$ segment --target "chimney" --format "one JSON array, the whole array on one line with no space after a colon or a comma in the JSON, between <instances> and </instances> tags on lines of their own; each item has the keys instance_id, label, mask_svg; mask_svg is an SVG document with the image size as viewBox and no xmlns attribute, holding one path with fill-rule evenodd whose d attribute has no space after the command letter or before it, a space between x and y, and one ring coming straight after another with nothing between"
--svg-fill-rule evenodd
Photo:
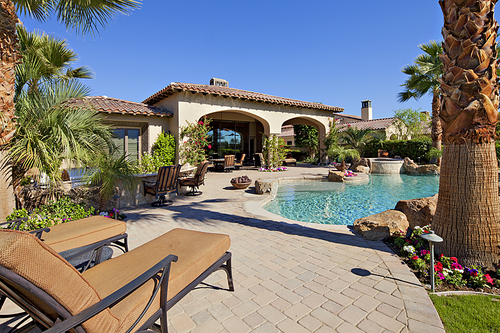
<instances>
[{"instance_id":1,"label":"chimney","mask_svg":"<svg viewBox=\"0 0 500 333\"><path fill-rule=\"evenodd\" d=\"M372 120L372 110L371 101L369 100L364 100L366 101L362 101L361 116L361 117L364 121L371 120Z\"/></svg>"},{"instance_id":2,"label":"chimney","mask_svg":"<svg viewBox=\"0 0 500 333\"><path fill-rule=\"evenodd\" d=\"M228 81L221 79L215 78L211 78L210 81L210 85L213 85L221 87L228 87Z\"/></svg>"}]
</instances>

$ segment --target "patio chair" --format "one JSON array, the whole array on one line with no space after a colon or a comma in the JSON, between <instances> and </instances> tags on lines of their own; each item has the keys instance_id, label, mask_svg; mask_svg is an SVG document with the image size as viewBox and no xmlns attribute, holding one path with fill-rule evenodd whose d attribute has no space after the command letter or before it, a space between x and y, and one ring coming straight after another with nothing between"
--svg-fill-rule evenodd
<instances>
[{"instance_id":1,"label":"patio chair","mask_svg":"<svg viewBox=\"0 0 500 333\"><path fill-rule=\"evenodd\" d=\"M199 185L204 185L205 175L209 166L212 164L207 161L202 161L199 165L194 176L192 177L188 177L179 179L179 186L186 186L191 187L191 191L187 192L185 195L195 196L203 194L199 189Z\"/></svg>"},{"instance_id":2,"label":"patio chair","mask_svg":"<svg viewBox=\"0 0 500 333\"><path fill-rule=\"evenodd\" d=\"M175 229L131 251L111 259L80 273L51 248L31 234L13 230L0 230L0 292L25 311L27 315L20 319L21 323L13 329L24 332L35 329L50 333L73 331L80 333L146 332L159 318L161 333L167 333L167 311L213 272L221 269L226 272L230 291L234 291L231 270L230 240L228 235L208 233L182 229Z\"/></svg>"},{"instance_id":3,"label":"patio chair","mask_svg":"<svg viewBox=\"0 0 500 333\"><path fill-rule=\"evenodd\" d=\"M152 182L144 181L144 195L149 194L156 197L157 201L151 204L152 206L157 207L172 205L173 201L171 200L166 200L166 195L174 193L178 194L178 181L181 165L180 165L164 166L159 168L156 182Z\"/></svg>"},{"instance_id":4,"label":"patio chair","mask_svg":"<svg viewBox=\"0 0 500 333\"><path fill-rule=\"evenodd\" d=\"M236 169L239 169L242 165L243 167L243 164L246 154L241 154L240 158L238 159L240 160L235 160L234 165Z\"/></svg>"},{"instance_id":5,"label":"patio chair","mask_svg":"<svg viewBox=\"0 0 500 333\"><path fill-rule=\"evenodd\" d=\"M224 164L223 168L224 172L230 172L235 169L235 155L225 155L224 158Z\"/></svg>"}]
</instances>

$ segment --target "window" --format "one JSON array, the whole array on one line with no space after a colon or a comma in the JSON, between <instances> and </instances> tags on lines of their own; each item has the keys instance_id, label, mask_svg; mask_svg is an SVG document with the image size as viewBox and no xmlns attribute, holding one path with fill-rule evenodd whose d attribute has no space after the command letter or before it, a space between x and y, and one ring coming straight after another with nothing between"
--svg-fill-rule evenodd
<instances>
[{"instance_id":1,"label":"window","mask_svg":"<svg viewBox=\"0 0 500 333\"><path fill-rule=\"evenodd\" d=\"M287 143L287 146L292 146L293 141L292 143L292 141L287 141L286 145Z\"/></svg>"},{"instance_id":2,"label":"window","mask_svg":"<svg viewBox=\"0 0 500 333\"><path fill-rule=\"evenodd\" d=\"M130 162L135 162L139 160L140 153L139 144L140 129L134 129L118 128L113 130L115 137L112 139L114 144L117 146L118 150L116 154L120 156L126 153L127 157Z\"/></svg>"}]
</instances>

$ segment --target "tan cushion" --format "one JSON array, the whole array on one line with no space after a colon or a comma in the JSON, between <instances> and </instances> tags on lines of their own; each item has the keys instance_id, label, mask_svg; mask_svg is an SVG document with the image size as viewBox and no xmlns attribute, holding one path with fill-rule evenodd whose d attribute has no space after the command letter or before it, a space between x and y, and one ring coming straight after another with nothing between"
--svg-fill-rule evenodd
<instances>
[{"instance_id":1,"label":"tan cushion","mask_svg":"<svg viewBox=\"0 0 500 333\"><path fill-rule=\"evenodd\" d=\"M23 232L12 230L0 230L0 265L23 277L50 295L72 314L78 313L100 300L99 296L96 291L82 276L78 271L49 247L33 235ZM115 331L119 323L117 318L107 309L86 322L82 325L87 332L111 332ZM41 300L33 300L38 304Z\"/></svg>"},{"instance_id":2,"label":"tan cushion","mask_svg":"<svg viewBox=\"0 0 500 333\"><path fill-rule=\"evenodd\" d=\"M178 261L172 264L169 279L167 299L169 300L179 292L219 259L229 249L230 240L228 235L207 233L182 229L173 229L167 233L127 253L106 261L84 272L85 277L96 289L101 297L107 296L143 273L170 254L178 255ZM112 313L120 319L121 324L118 332L124 332L136 319L147 303L155 284L151 282L136 291L111 309ZM141 322L142 323L159 308L159 295L157 295L148 313ZM130 311L132 305L134 310Z\"/></svg>"},{"instance_id":3,"label":"tan cushion","mask_svg":"<svg viewBox=\"0 0 500 333\"><path fill-rule=\"evenodd\" d=\"M50 227L50 232L42 234L42 240L51 247L54 251L59 252L74 248L85 246L115 236L124 234L126 231L126 226L125 222L100 216L91 216L91 217L55 225Z\"/></svg>"}]
</instances>

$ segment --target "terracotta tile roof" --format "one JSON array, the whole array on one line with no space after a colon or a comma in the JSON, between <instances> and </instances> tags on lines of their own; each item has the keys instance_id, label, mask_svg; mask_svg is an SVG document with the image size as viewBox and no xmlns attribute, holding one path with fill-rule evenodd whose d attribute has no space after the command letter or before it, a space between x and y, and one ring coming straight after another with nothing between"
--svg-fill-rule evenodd
<instances>
[{"instance_id":1,"label":"terracotta tile roof","mask_svg":"<svg viewBox=\"0 0 500 333\"><path fill-rule=\"evenodd\" d=\"M341 113L343 114L339 114L338 116L346 118L350 118L360 120L362 120L362 117L360 116L358 116L346 114Z\"/></svg>"},{"instance_id":2,"label":"terracotta tile roof","mask_svg":"<svg viewBox=\"0 0 500 333\"><path fill-rule=\"evenodd\" d=\"M361 130L362 129L369 129L376 130L385 129L391 125L396 120L395 116L390 118L383 118L357 122L346 123L339 125L340 129L340 131L345 131L349 127L354 127Z\"/></svg>"},{"instance_id":3,"label":"terracotta tile roof","mask_svg":"<svg viewBox=\"0 0 500 333\"><path fill-rule=\"evenodd\" d=\"M101 112L111 114L122 114L137 115L167 117L173 116L173 113L165 109L151 106L143 103L139 103L103 96L90 96L88 97L70 99L66 104L77 106L90 105Z\"/></svg>"},{"instance_id":4,"label":"terracotta tile roof","mask_svg":"<svg viewBox=\"0 0 500 333\"><path fill-rule=\"evenodd\" d=\"M343 112L344 108L330 106L318 103L307 102L253 92L226 87L222 87L214 85L193 84L174 82L168 86L147 98L142 102L148 104L153 104L175 93L183 91L188 91L194 93L210 94L210 95L227 97L238 98L245 100L275 104L294 106L336 112Z\"/></svg>"}]
</instances>

